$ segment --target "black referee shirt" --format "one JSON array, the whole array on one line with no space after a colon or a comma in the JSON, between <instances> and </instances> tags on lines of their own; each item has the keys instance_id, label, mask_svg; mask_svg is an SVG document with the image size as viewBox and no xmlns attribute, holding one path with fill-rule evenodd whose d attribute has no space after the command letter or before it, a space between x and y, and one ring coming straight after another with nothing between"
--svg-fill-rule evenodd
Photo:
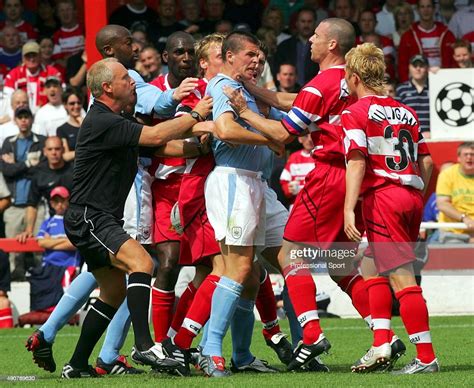
<instances>
[{"instance_id":1,"label":"black referee shirt","mask_svg":"<svg viewBox=\"0 0 474 388\"><path fill-rule=\"evenodd\" d=\"M119 114L113 112L104 104L95 100L84 120L79 131L76 148L73 182L73 188L71 196L71 203L94 208L112 214L120 220L123 216L124 204L133 183L137 171L138 143L143 125L132 122L126 119Z\"/></svg>"}]
</instances>

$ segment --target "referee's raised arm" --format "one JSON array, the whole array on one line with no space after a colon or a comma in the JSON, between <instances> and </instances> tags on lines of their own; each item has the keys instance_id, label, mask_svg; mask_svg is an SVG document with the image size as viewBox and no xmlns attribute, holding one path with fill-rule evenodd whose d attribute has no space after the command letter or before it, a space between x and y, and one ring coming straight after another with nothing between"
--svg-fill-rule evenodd
<instances>
[{"instance_id":1,"label":"referee's raised arm","mask_svg":"<svg viewBox=\"0 0 474 388\"><path fill-rule=\"evenodd\" d=\"M94 64L89 71L87 77L89 89L96 100L101 102L108 106L113 112L119 114L127 108L136 104L137 98L136 87L134 79L130 76L126 68L116 58L106 58ZM212 133L215 126L212 121L204 121L212 109L212 97L206 96L197 104L194 110L198 115L184 115L175 119L160 123L154 126L143 126L138 143L143 146L159 146L164 144L171 140L189 137L206 133Z\"/></svg>"}]
</instances>

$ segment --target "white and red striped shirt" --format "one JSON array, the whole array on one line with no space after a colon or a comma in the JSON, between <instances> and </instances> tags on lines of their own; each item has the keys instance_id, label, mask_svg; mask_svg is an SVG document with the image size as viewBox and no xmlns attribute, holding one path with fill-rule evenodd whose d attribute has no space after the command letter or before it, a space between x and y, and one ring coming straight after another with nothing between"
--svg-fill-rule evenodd
<instances>
[{"instance_id":1,"label":"white and red striped shirt","mask_svg":"<svg viewBox=\"0 0 474 388\"><path fill-rule=\"evenodd\" d=\"M298 181L300 188L304 187L306 175L315 168L315 161L312 157L311 153L303 149L295 152L290 155L284 168L280 176L280 184L285 195L289 199L292 204L297 196L289 192L288 184L292 181Z\"/></svg>"},{"instance_id":2,"label":"white and red striped shirt","mask_svg":"<svg viewBox=\"0 0 474 388\"><path fill-rule=\"evenodd\" d=\"M48 102L46 95L44 93L44 85L47 77L55 76L63 82L62 76L59 70L52 66L40 66L36 74L31 74L24 64L16 67L9 72L5 78L4 89L4 93L11 95L15 90L20 89L24 90L28 95L30 107L34 114L40 106L42 106Z\"/></svg>"},{"instance_id":3,"label":"white and red striped shirt","mask_svg":"<svg viewBox=\"0 0 474 388\"><path fill-rule=\"evenodd\" d=\"M53 38L54 45L53 54L53 59L58 59L71 56L80 52L84 49L85 40L83 28L78 24L70 29L62 27L54 33Z\"/></svg>"},{"instance_id":4,"label":"white and red striped shirt","mask_svg":"<svg viewBox=\"0 0 474 388\"><path fill-rule=\"evenodd\" d=\"M38 37L38 32L36 28L34 27L29 23L23 20L18 21L14 26L18 31L20 36L21 43L22 45L28 41L29 40L36 40ZM4 21L3 21L1 22L0 23L0 30L4 30L2 29L8 24Z\"/></svg>"},{"instance_id":5,"label":"white and red striped shirt","mask_svg":"<svg viewBox=\"0 0 474 388\"><path fill-rule=\"evenodd\" d=\"M164 180L171 178L176 178L181 179L181 175L186 171L186 158L158 157L153 157L152 163L149 169L149 173L157 179ZM164 75L160 75L149 83L164 91L172 89L168 81L168 74ZM156 124L171 118L165 118L159 117L154 120L155 125ZM177 173L180 176L176 176Z\"/></svg>"},{"instance_id":6,"label":"white and red striped shirt","mask_svg":"<svg viewBox=\"0 0 474 388\"><path fill-rule=\"evenodd\" d=\"M418 118L414 110L390 97L371 95L361 98L342 113L342 123L345 135L344 143L346 155L355 150L362 152L367 157L367 167L361 190L361 194L370 189L376 188L389 182L400 185L407 185L422 190L424 186L417 163L418 155L424 155L429 154L427 146L420 132Z\"/></svg>"},{"instance_id":7,"label":"white and red striped shirt","mask_svg":"<svg viewBox=\"0 0 474 388\"><path fill-rule=\"evenodd\" d=\"M282 123L291 135L301 136L310 131L315 148L314 157L319 160L344 159L343 134L340 119L341 112L355 100L349 93L345 79L345 65L330 68L322 71L302 88L295 100L292 108L283 119Z\"/></svg>"}]
</instances>

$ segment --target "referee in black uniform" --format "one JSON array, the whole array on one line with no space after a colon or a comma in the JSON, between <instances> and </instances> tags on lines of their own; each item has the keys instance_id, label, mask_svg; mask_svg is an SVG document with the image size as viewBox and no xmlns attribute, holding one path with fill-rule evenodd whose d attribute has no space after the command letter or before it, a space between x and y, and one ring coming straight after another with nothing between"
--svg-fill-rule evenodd
<instances>
[{"instance_id":1,"label":"referee in black uniform","mask_svg":"<svg viewBox=\"0 0 474 388\"><path fill-rule=\"evenodd\" d=\"M114 58L108 58L95 63L90 69L87 76L87 85L95 99L81 127L78 137L70 206L65 216L65 227L68 238L77 247L100 286L100 297L92 306L85 319L77 346L70 361L64 368L76 372L88 372L88 357L126 295L135 334L134 359L160 370L174 370L183 375L189 373L188 369L170 355L164 353L160 343L155 345L150 335L148 321L151 276L153 269L152 259L143 247L123 230L122 221L124 205L137 171L138 146L160 146L171 140L206 133L212 133L214 126L213 122L198 123L190 114L152 127L135 123L122 117L120 113L136 103L135 83L124 66ZM212 99L206 97L194 109L202 117L206 117L212 108ZM125 273L129 274L127 288Z\"/></svg>"}]
</instances>

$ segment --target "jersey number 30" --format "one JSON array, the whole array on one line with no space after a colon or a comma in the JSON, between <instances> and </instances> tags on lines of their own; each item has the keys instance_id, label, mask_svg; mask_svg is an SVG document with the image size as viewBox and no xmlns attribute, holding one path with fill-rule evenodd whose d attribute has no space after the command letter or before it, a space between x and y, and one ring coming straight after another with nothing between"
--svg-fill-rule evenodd
<instances>
[{"instance_id":1,"label":"jersey number 30","mask_svg":"<svg viewBox=\"0 0 474 388\"><path fill-rule=\"evenodd\" d=\"M394 151L398 151L401 155L398 157L386 157L385 159L387 167L391 170L396 171L401 171L405 169L410 161L414 162L416 157L414 143L410 132L404 129L399 131L398 135L395 140L393 145ZM393 128L389 124L384 130L384 139L392 139L394 132ZM400 159L397 163L396 159Z\"/></svg>"}]
</instances>

